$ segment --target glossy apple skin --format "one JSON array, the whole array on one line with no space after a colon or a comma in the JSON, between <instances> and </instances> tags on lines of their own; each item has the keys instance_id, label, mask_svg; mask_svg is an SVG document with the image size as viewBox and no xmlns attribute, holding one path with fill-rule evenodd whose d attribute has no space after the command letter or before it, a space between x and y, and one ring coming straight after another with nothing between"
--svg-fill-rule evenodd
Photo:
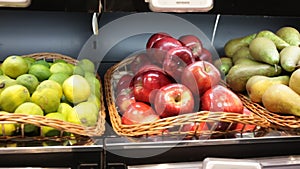
<instances>
[{"instance_id":1,"label":"glossy apple skin","mask_svg":"<svg viewBox=\"0 0 300 169\"><path fill-rule=\"evenodd\" d=\"M118 94L122 91L121 90L125 89L129 87L131 82L132 82L134 76L132 75L134 74L126 74L122 76L119 80L116 86L116 90L117 90L116 94Z\"/></svg>"},{"instance_id":2,"label":"glossy apple skin","mask_svg":"<svg viewBox=\"0 0 300 169\"><path fill-rule=\"evenodd\" d=\"M156 113L151 106L142 102L136 102L132 104L131 104L124 113L121 119L122 123L123 124L128 125L139 124L149 122L153 122L161 118L156 114Z\"/></svg>"},{"instance_id":3,"label":"glossy apple skin","mask_svg":"<svg viewBox=\"0 0 300 169\"><path fill-rule=\"evenodd\" d=\"M172 36L165 32L158 32L153 34L152 34L147 41L146 45L146 49L152 48L153 44L157 41L163 38L164 37L170 37Z\"/></svg>"},{"instance_id":4,"label":"glossy apple skin","mask_svg":"<svg viewBox=\"0 0 300 169\"><path fill-rule=\"evenodd\" d=\"M146 53L141 53L137 55L136 55L132 61L129 66L130 66L130 70L134 73L135 73L142 67L149 64L153 64L152 63L150 59L148 54Z\"/></svg>"},{"instance_id":5,"label":"glossy apple skin","mask_svg":"<svg viewBox=\"0 0 300 169\"><path fill-rule=\"evenodd\" d=\"M189 48L182 46L178 47L176 47L171 49L167 52L167 56L170 56L175 55L179 57L181 59L188 65L195 62L195 58L193 56L192 52Z\"/></svg>"},{"instance_id":6,"label":"glossy apple skin","mask_svg":"<svg viewBox=\"0 0 300 169\"><path fill-rule=\"evenodd\" d=\"M154 104L155 109L158 115L162 118L168 117L175 116L180 114L191 113L194 111L194 100L193 95L189 89L185 86L181 84L177 83L173 83L164 86L159 89L156 94Z\"/></svg>"},{"instance_id":7,"label":"glossy apple skin","mask_svg":"<svg viewBox=\"0 0 300 169\"><path fill-rule=\"evenodd\" d=\"M154 70L150 70L146 71L142 71L134 76L132 85L133 87L133 93L136 100L137 101L143 102L150 103L150 95L153 90L161 88L161 87L174 82L174 80L169 76L167 74L160 71Z\"/></svg>"},{"instance_id":8,"label":"glossy apple skin","mask_svg":"<svg viewBox=\"0 0 300 169\"><path fill-rule=\"evenodd\" d=\"M184 46L189 47L192 52L192 53L195 58L199 57L202 53L203 46L202 42L197 36L189 34L190 35L184 35L178 38L178 39L183 45Z\"/></svg>"},{"instance_id":9,"label":"glossy apple skin","mask_svg":"<svg viewBox=\"0 0 300 169\"><path fill-rule=\"evenodd\" d=\"M121 114L123 114L131 104L136 102L135 97L134 99L133 91L131 87L126 88L122 89L118 95L116 97L116 103L118 111Z\"/></svg>"},{"instance_id":10,"label":"glossy apple skin","mask_svg":"<svg viewBox=\"0 0 300 169\"><path fill-rule=\"evenodd\" d=\"M229 112L238 113L242 114L243 112L244 107L242 102L238 96L233 92L229 89L225 87L220 85L217 85L212 88L206 91L201 97L201 110L205 110L214 112L218 111L225 112Z\"/></svg>"},{"instance_id":11,"label":"glossy apple skin","mask_svg":"<svg viewBox=\"0 0 300 169\"><path fill-rule=\"evenodd\" d=\"M177 83L180 83L182 74L187 65L183 60L176 55L167 55L164 60L163 62L162 69L174 79L175 79Z\"/></svg>"},{"instance_id":12,"label":"glossy apple skin","mask_svg":"<svg viewBox=\"0 0 300 169\"><path fill-rule=\"evenodd\" d=\"M213 63L213 57L211 53L208 49L204 48L202 49L202 53L197 57L194 59L196 60L209 61L207 62Z\"/></svg>"},{"instance_id":13,"label":"glossy apple skin","mask_svg":"<svg viewBox=\"0 0 300 169\"><path fill-rule=\"evenodd\" d=\"M170 49L180 47L182 46L181 42L176 39L172 37L164 37L155 42L152 47L152 50L148 50L151 55L156 63L160 65L161 65L167 53Z\"/></svg>"},{"instance_id":14,"label":"glossy apple skin","mask_svg":"<svg viewBox=\"0 0 300 169\"><path fill-rule=\"evenodd\" d=\"M221 79L221 75L219 71L212 63L205 61L197 61L187 66L184 70L181 77L181 83L188 87L196 97L200 97L206 91L219 83Z\"/></svg>"}]
</instances>

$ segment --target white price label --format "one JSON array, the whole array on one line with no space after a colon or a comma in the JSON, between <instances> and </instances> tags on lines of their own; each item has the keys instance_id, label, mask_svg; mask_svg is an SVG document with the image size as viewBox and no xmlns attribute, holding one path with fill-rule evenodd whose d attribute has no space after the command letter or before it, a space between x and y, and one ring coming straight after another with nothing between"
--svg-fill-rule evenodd
<instances>
[{"instance_id":1,"label":"white price label","mask_svg":"<svg viewBox=\"0 0 300 169\"><path fill-rule=\"evenodd\" d=\"M154 11L158 11L167 12L171 11L172 12L196 12L207 11L213 8L213 0L148 0L150 9Z\"/></svg>"},{"instance_id":2,"label":"white price label","mask_svg":"<svg viewBox=\"0 0 300 169\"><path fill-rule=\"evenodd\" d=\"M203 169L262 169L262 167L259 162L253 161L255 160L231 159L213 158L206 158L203 162Z\"/></svg>"}]
</instances>

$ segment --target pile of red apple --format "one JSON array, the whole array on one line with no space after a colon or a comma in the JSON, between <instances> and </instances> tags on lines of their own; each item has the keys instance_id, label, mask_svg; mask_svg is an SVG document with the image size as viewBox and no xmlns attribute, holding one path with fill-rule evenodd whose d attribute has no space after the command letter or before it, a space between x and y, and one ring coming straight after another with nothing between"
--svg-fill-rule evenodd
<instances>
[{"instance_id":1,"label":"pile of red apple","mask_svg":"<svg viewBox=\"0 0 300 169\"><path fill-rule=\"evenodd\" d=\"M242 102L236 94L227 88L220 84L221 79L221 75L218 69L212 64L213 60L210 51L203 47L201 40L196 35L183 35L177 39L166 33L162 32L152 34L147 42L145 51L134 56L131 63L128 65L130 73L123 75L117 83L115 95L117 108L122 118L122 124L126 125L139 124L147 122L153 122L163 118L201 111L243 113L250 115L252 114L244 107ZM203 123L196 130L210 129L213 125L215 130L226 130L229 124L225 122L218 122L217 126L209 123ZM183 131L195 130L194 124L190 124L182 128ZM234 129L240 125L230 125L230 129ZM252 128L256 126L250 125Z\"/></svg>"}]
</instances>

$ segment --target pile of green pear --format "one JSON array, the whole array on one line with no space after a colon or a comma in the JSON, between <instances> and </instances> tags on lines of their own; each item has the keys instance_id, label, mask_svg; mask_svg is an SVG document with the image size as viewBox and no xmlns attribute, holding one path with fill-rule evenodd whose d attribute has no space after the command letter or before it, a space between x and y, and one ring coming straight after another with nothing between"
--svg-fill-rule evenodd
<instances>
[{"instance_id":1,"label":"pile of green pear","mask_svg":"<svg viewBox=\"0 0 300 169\"><path fill-rule=\"evenodd\" d=\"M220 58L218 65L219 70L224 73L224 79L228 85L233 91L246 94L253 102L261 104L269 111L276 113L300 116L300 69L298 69L300 64L300 33L296 28L289 26L284 26L275 31L265 30L241 37L231 39L225 43L224 48L225 56Z\"/></svg>"}]
</instances>

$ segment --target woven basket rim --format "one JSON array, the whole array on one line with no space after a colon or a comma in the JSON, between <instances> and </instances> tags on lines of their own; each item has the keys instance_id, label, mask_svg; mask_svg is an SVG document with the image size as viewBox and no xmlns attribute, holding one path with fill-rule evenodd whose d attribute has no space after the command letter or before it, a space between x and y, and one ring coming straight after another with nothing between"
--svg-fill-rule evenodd
<instances>
[{"instance_id":1,"label":"woven basket rim","mask_svg":"<svg viewBox=\"0 0 300 169\"><path fill-rule=\"evenodd\" d=\"M97 123L97 125L92 127L85 127L85 126L57 119L51 119L44 116L39 116L20 114L16 114L12 113L4 114L0 113L0 123L9 123L28 124L32 124L40 127L42 126L46 126L54 128L58 130L71 133L75 135L92 137L93 136L100 136L104 134L105 128L105 121L106 115L103 94L103 90L102 81L99 75L97 73L96 76L99 81L101 85L100 90L101 93L100 102L101 107L100 108ZM46 52L39 53L33 53L21 55L19 56L25 57L29 57L33 58L37 60L42 59L50 59L55 60L60 59L64 60L69 63L75 65L78 63L78 60L66 55L58 53Z\"/></svg>"},{"instance_id":2,"label":"woven basket rim","mask_svg":"<svg viewBox=\"0 0 300 169\"><path fill-rule=\"evenodd\" d=\"M110 67L107 71L104 76L104 87L106 95L106 101L109 113L112 126L114 130L118 135L125 136L130 136L153 135L162 135L162 130L172 128L173 126L186 124L194 122L201 122L209 120L214 121L218 119L219 121L230 122L234 123L235 122L252 125L256 125L262 128L269 128L270 124L265 118L263 118L254 112L252 117L242 114L226 112L216 112L202 111L170 117L160 119L154 122L150 122L146 123L131 125L126 125L122 124L120 115L116 107L115 101L113 99L114 92L111 80L114 72L123 67L127 68L125 67L134 59L134 55L126 58ZM192 134L190 133L182 132L177 134ZM216 133L220 133L220 131L215 131ZM231 132L227 130L226 132ZM250 100L246 100L247 102Z\"/></svg>"}]
</instances>

